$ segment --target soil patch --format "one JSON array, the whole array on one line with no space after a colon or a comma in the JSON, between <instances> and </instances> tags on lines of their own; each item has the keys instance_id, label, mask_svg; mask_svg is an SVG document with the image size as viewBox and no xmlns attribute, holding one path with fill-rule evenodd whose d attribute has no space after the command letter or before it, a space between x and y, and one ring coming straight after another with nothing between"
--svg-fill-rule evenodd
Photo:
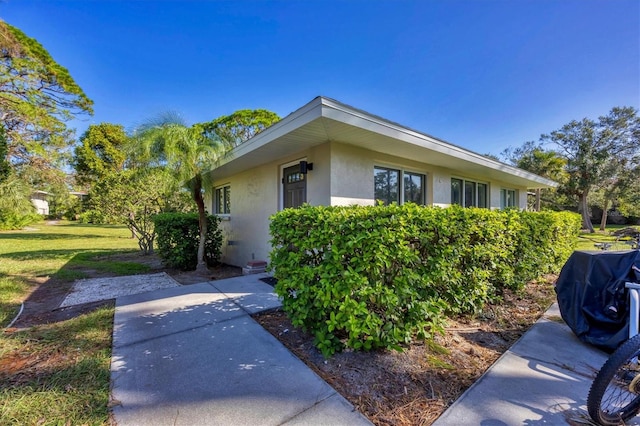
<instances>
[{"instance_id":1,"label":"soil patch","mask_svg":"<svg viewBox=\"0 0 640 426\"><path fill-rule=\"evenodd\" d=\"M438 335L433 341L417 342L404 348L404 352L388 351L358 352L346 351L326 360L313 344L313 336L293 326L285 313L278 310L255 315L255 319L290 350L347 399L376 425L430 425L514 343L546 310L554 299L553 284L555 277L550 277L543 283L530 283L523 293L507 293L502 303L488 306L481 316L450 319L445 335Z\"/></svg>"}]
</instances>

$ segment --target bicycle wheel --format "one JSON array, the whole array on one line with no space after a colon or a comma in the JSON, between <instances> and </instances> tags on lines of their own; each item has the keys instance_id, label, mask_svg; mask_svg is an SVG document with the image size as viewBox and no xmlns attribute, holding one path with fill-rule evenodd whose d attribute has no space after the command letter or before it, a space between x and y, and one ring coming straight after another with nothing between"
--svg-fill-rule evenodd
<instances>
[{"instance_id":1,"label":"bicycle wheel","mask_svg":"<svg viewBox=\"0 0 640 426\"><path fill-rule=\"evenodd\" d=\"M640 335L637 335L618 348L605 363L598 373L590 388L587 401L588 412L592 419L602 425L619 425L634 417L640 409L640 366L637 358L640 354Z\"/></svg>"}]
</instances>

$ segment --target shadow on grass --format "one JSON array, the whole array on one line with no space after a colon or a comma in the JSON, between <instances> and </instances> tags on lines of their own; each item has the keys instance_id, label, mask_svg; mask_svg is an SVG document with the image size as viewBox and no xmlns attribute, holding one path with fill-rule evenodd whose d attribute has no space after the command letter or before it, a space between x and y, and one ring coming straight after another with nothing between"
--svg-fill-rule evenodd
<instances>
[{"instance_id":1,"label":"shadow on grass","mask_svg":"<svg viewBox=\"0 0 640 426\"><path fill-rule=\"evenodd\" d=\"M53 233L41 233L39 232L35 235L22 230L18 232L4 232L0 233L0 240L30 240L28 241L37 240L63 240L86 239L113 238L98 234L81 234L77 235ZM125 239L129 237L116 237Z\"/></svg>"},{"instance_id":2,"label":"shadow on grass","mask_svg":"<svg viewBox=\"0 0 640 426\"><path fill-rule=\"evenodd\" d=\"M99 273L116 276L128 275L132 275L149 272L152 268L143 262L146 258L140 251L132 250L127 251L117 250L103 250L99 251L82 252L75 255L61 268L51 277L59 280L70 279L86 278L89 272L92 274ZM134 256L138 253L140 261L120 260L116 257L124 255Z\"/></svg>"},{"instance_id":3,"label":"shadow on grass","mask_svg":"<svg viewBox=\"0 0 640 426\"><path fill-rule=\"evenodd\" d=\"M94 264L103 263L133 263L131 262L120 262L108 260L113 256L139 252L135 250L129 250L125 251L116 249L111 250L88 251L85 249L75 249L56 249L32 251L15 252L0 254L0 259L5 258L13 260L22 261L61 259L69 258L70 260L60 269L63 269L69 265L80 265L84 263L90 262ZM109 268L108 264L105 268Z\"/></svg>"},{"instance_id":4,"label":"shadow on grass","mask_svg":"<svg viewBox=\"0 0 640 426\"><path fill-rule=\"evenodd\" d=\"M87 256L95 252L86 252L78 253L82 250L76 249L49 249L51 250L25 251L0 254L0 259L4 258L13 260L24 261L58 259L62 259L79 256Z\"/></svg>"},{"instance_id":5,"label":"shadow on grass","mask_svg":"<svg viewBox=\"0 0 640 426\"><path fill-rule=\"evenodd\" d=\"M116 229L122 228L123 225L111 224L91 224L74 222L59 223L54 225L56 227L65 228L63 227L85 228Z\"/></svg>"}]
</instances>

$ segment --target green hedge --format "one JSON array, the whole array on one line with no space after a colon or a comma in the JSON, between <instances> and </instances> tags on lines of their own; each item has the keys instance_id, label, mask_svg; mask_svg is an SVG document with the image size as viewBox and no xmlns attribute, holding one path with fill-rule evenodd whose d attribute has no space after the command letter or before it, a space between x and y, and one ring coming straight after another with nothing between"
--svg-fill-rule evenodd
<instances>
[{"instance_id":1,"label":"green hedge","mask_svg":"<svg viewBox=\"0 0 640 426\"><path fill-rule=\"evenodd\" d=\"M170 213L163 213L153 217L154 226L156 234L157 252L167 266L184 270L194 270L197 265L197 253L199 242L199 223L198 214ZM219 228L219 217L208 214L208 222L207 237L205 243L205 259L208 265L212 266L219 261L221 254L222 234Z\"/></svg>"},{"instance_id":2,"label":"green hedge","mask_svg":"<svg viewBox=\"0 0 640 426\"><path fill-rule=\"evenodd\" d=\"M294 325L300 326L314 334L317 345L326 357L346 346L354 349L395 348L415 337L424 338L441 329L446 314L478 312L489 301L500 296L505 289L520 289L527 282L544 274L558 271L572 252L580 227L580 217L572 213L503 211L454 207L443 209L406 204L402 206L348 207L305 207L298 209L287 209L271 217L272 248L270 265L278 281L276 291L283 299L283 308L290 316Z\"/></svg>"},{"instance_id":3,"label":"green hedge","mask_svg":"<svg viewBox=\"0 0 640 426\"><path fill-rule=\"evenodd\" d=\"M94 224L108 224L109 222L104 214L103 214L97 210L92 209L84 212L79 215L78 218L79 223Z\"/></svg>"}]
</instances>

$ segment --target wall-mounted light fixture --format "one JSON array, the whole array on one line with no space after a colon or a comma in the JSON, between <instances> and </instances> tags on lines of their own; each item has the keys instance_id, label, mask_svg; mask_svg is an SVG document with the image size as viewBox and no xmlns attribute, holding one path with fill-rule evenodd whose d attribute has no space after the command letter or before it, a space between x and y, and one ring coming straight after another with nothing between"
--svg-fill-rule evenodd
<instances>
[{"instance_id":1,"label":"wall-mounted light fixture","mask_svg":"<svg viewBox=\"0 0 640 426\"><path fill-rule=\"evenodd\" d=\"M313 170L313 163L309 163L306 161L300 161L299 166L300 164L300 173L305 174L309 173L307 172Z\"/></svg>"}]
</instances>

